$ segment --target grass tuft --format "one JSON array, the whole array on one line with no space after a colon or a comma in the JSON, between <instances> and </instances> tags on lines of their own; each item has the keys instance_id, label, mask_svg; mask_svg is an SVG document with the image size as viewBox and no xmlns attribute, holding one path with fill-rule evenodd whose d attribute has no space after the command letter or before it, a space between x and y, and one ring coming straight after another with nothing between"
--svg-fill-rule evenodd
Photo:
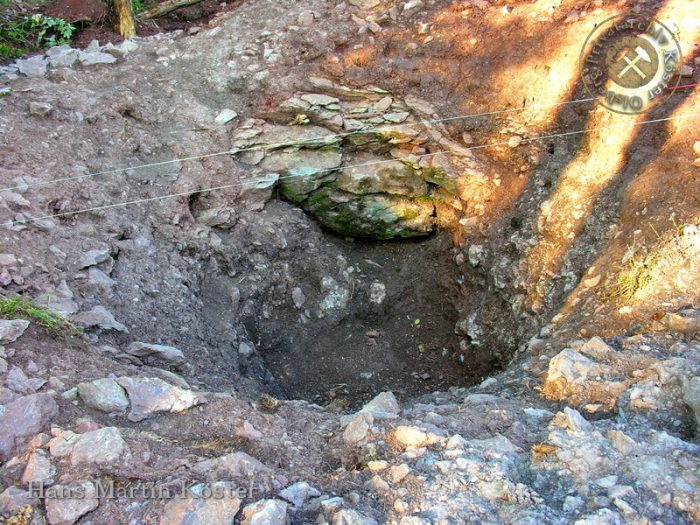
<instances>
[{"instance_id":1,"label":"grass tuft","mask_svg":"<svg viewBox=\"0 0 700 525\"><path fill-rule=\"evenodd\" d=\"M661 258L661 255L658 250L653 250L647 253L639 253L632 257L623 270L618 276L617 280L611 288L610 293L611 297L621 299L625 302L630 301L639 290L644 288L652 281L652 273Z\"/></svg>"},{"instance_id":2,"label":"grass tuft","mask_svg":"<svg viewBox=\"0 0 700 525\"><path fill-rule=\"evenodd\" d=\"M24 319L38 324L55 334L72 335L76 336L82 334L82 330L77 326L66 319L59 313L48 308L36 305L31 299L18 295L11 297L0 297L0 317L6 319Z\"/></svg>"},{"instance_id":3,"label":"grass tuft","mask_svg":"<svg viewBox=\"0 0 700 525\"><path fill-rule=\"evenodd\" d=\"M632 300L636 293L650 284L654 277L653 273L663 258L664 254L668 252L671 244L683 237L683 224L673 223L673 228L661 235L651 226L657 238L657 243L647 249L640 250L632 256L621 269L616 281L608 290L608 295L614 299L620 299L626 303Z\"/></svg>"}]
</instances>

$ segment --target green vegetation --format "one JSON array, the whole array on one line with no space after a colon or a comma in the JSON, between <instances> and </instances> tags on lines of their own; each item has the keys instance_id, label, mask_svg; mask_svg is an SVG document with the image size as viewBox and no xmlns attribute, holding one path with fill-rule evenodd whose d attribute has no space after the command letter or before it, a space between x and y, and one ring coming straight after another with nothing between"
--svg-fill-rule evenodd
<instances>
[{"instance_id":1,"label":"green vegetation","mask_svg":"<svg viewBox=\"0 0 700 525\"><path fill-rule=\"evenodd\" d=\"M658 250L653 250L648 253L640 253L636 254L632 257L618 277L610 292L612 297L621 299L625 302L630 301L639 290L647 286L652 281L652 272L660 260L661 256Z\"/></svg>"},{"instance_id":2,"label":"green vegetation","mask_svg":"<svg viewBox=\"0 0 700 525\"><path fill-rule=\"evenodd\" d=\"M81 335L81 329L66 319L60 314L48 308L36 305L31 299L18 295L10 298L0 297L0 317L6 319L24 319L39 324L55 334Z\"/></svg>"},{"instance_id":3,"label":"green vegetation","mask_svg":"<svg viewBox=\"0 0 700 525\"><path fill-rule=\"evenodd\" d=\"M638 250L626 263L622 268L614 284L609 288L608 293L611 297L623 300L627 304L639 290L643 289L652 282L655 270L661 261L664 255L673 252L671 244L683 236L683 224L674 223L672 228L661 236L652 226L658 241L650 248Z\"/></svg>"},{"instance_id":4,"label":"green vegetation","mask_svg":"<svg viewBox=\"0 0 700 525\"><path fill-rule=\"evenodd\" d=\"M312 194L308 199L306 203L309 208L316 214L324 214L330 211L332 204L327 194L323 191L319 191L319 192Z\"/></svg>"},{"instance_id":5,"label":"green vegetation","mask_svg":"<svg viewBox=\"0 0 700 525\"><path fill-rule=\"evenodd\" d=\"M455 194L457 192L455 183L443 168L428 168L423 170L423 179L441 187L451 194Z\"/></svg>"},{"instance_id":6,"label":"green vegetation","mask_svg":"<svg viewBox=\"0 0 700 525\"><path fill-rule=\"evenodd\" d=\"M32 16L14 20L0 19L0 57L9 58L17 58L30 51L43 49L70 42L75 30L73 25L62 19L37 14Z\"/></svg>"},{"instance_id":7,"label":"green vegetation","mask_svg":"<svg viewBox=\"0 0 700 525\"><path fill-rule=\"evenodd\" d=\"M146 8L145 1L143 0L132 0L132 8L134 12L134 13L138 13L142 11Z\"/></svg>"}]
</instances>

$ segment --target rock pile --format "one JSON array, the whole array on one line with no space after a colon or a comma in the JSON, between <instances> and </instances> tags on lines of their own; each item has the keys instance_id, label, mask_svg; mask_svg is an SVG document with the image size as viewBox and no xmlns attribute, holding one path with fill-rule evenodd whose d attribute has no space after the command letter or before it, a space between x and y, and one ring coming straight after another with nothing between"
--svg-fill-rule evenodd
<instances>
[{"instance_id":1,"label":"rock pile","mask_svg":"<svg viewBox=\"0 0 700 525\"><path fill-rule=\"evenodd\" d=\"M25 77L36 78L45 76L50 69L69 68L75 66L91 67L95 65L116 63L120 59L124 59L132 52L137 49L138 45L135 40L127 40L118 45L110 43L100 46L99 42L95 40L84 50L73 48L66 44L52 47L46 51L45 55L40 55L19 59L12 64L0 67L0 75L5 74L10 79L16 78L20 75Z\"/></svg>"},{"instance_id":2,"label":"rock pile","mask_svg":"<svg viewBox=\"0 0 700 525\"><path fill-rule=\"evenodd\" d=\"M281 194L313 215L325 226L343 235L381 239L422 236L432 233L439 222L438 211L446 207L461 215L477 212L469 205L489 190L486 180L480 173L469 149L449 138L443 126L432 118L436 111L426 102L412 97L402 101L379 89L351 89L322 78L311 78L312 93L299 93L283 102L274 110L260 114L264 118L246 120L235 132L233 138L234 151L241 162L256 167L263 176L278 182Z\"/></svg>"}]
</instances>

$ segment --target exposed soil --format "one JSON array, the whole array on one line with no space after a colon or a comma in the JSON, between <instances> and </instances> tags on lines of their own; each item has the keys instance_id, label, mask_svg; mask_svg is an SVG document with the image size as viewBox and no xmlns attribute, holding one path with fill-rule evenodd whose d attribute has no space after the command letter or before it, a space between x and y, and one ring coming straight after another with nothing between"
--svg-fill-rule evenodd
<instances>
[{"instance_id":1,"label":"exposed soil","mask_svg":"<svg viewBox=\"0 0 700 525\"><path fill-rule=\"evenodd\" d=\"M117 44L124 40L116 31L114 16L101 0L84 1L80 0L56 0L47 2L45 6L17 0L5 6L0 4L0 14L13 18L39 13L66 20L74 24L76 29L70 44L76 48L86 48L94 39L103 44L110 42ZM199 29L207 26L217 15L233 11L239 7L246 0L234 0L227 2L220 2L213 0L205 0L197 4L178 9L166 15L150 20L139 20L136 12L137 35L143 37L180 30L190 33L196 33ZM164 0L157 0L148 6L160 3ZM34 51L27 54L29 56L38 53ZM6 58L3 62L11 62Z\"/></svg>"},{"instance_id":2,"label":"exposed soil","mask_svg":"<svg viewBox=\"0 0 700 525\"><path fill-rule=\"evenodd\" d=\"M137 15L137 35L143 37L161 33L182 30L186 32L196 32L199 28L206 27L209 22L219 14L234 11L246 0L234 0L227 2L219 2L215 0L205 0L197 4L178 9L164 16L149 20L139 20ZM124 40L114 29L114 20L109 16L103 21L92 24L80 24L71 44L75 47L86 47L92 40L97 40L102 44L109 42L116 44ZM62 13L60 8L56 8L51 11L52 16L63 18L69 13ZM163 3L161 0L154 3Z\"/></svg>"},{"instance_id":3,"label":"exposed soil","mask_svg":"<svg viewBox=\"0 0 700 525\"><path fill-rule=\"evenodd\" d=\"M459 316L457 309L462 295L470 291L450 253L451 243L447 236L441 235L425 241L374 242L343 239L328 233L325 241L346 260L342 263L358 281L381 283L386 287L386 298L380 305L372 303L365 290L354 290L350 284L351 308L339 319L334 319L324 328L299 322L299 311L287 310L277 320L260 320L253 331L265 363L280 382L288 397L306 399L322 404L334 401L356 406L382 391L391 390L401 398L471 384L487 375L494 365L486 354L459 352L459 339L453 330ZM301 264L291 271L302 279L307 269Z\"/></svg>"}]
</instances>

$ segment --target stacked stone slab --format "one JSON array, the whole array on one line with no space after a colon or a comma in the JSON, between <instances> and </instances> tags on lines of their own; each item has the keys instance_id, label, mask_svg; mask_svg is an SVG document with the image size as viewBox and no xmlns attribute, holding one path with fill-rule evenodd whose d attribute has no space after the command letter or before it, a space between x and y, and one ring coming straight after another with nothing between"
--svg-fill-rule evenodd
<instances>
[{"instance_id":1,"label":"stacked stone slab","mask_svg":"<svg viewBox=\"0 0 700 525\"><path fill-rule=\"evenodd\" d=\"M276 109L261 114L259 119L249 119L234 133L233 144L237 158L242 162L258 168L271 177L278 177L280 192L284 198L299 205L330 229L343 235L381 239L424 236L433 232L439 223L438 212L445 205L461 210L465 207L458 197L476 181L483 186L485 179L475 170L470 150L448 138L446 130L432 118L436 111L426 102L416 99L398 100L382 89L351 89L324 79L310 79L316 93L298 93L281 103Z\"/></svg>"}]
</instances>

